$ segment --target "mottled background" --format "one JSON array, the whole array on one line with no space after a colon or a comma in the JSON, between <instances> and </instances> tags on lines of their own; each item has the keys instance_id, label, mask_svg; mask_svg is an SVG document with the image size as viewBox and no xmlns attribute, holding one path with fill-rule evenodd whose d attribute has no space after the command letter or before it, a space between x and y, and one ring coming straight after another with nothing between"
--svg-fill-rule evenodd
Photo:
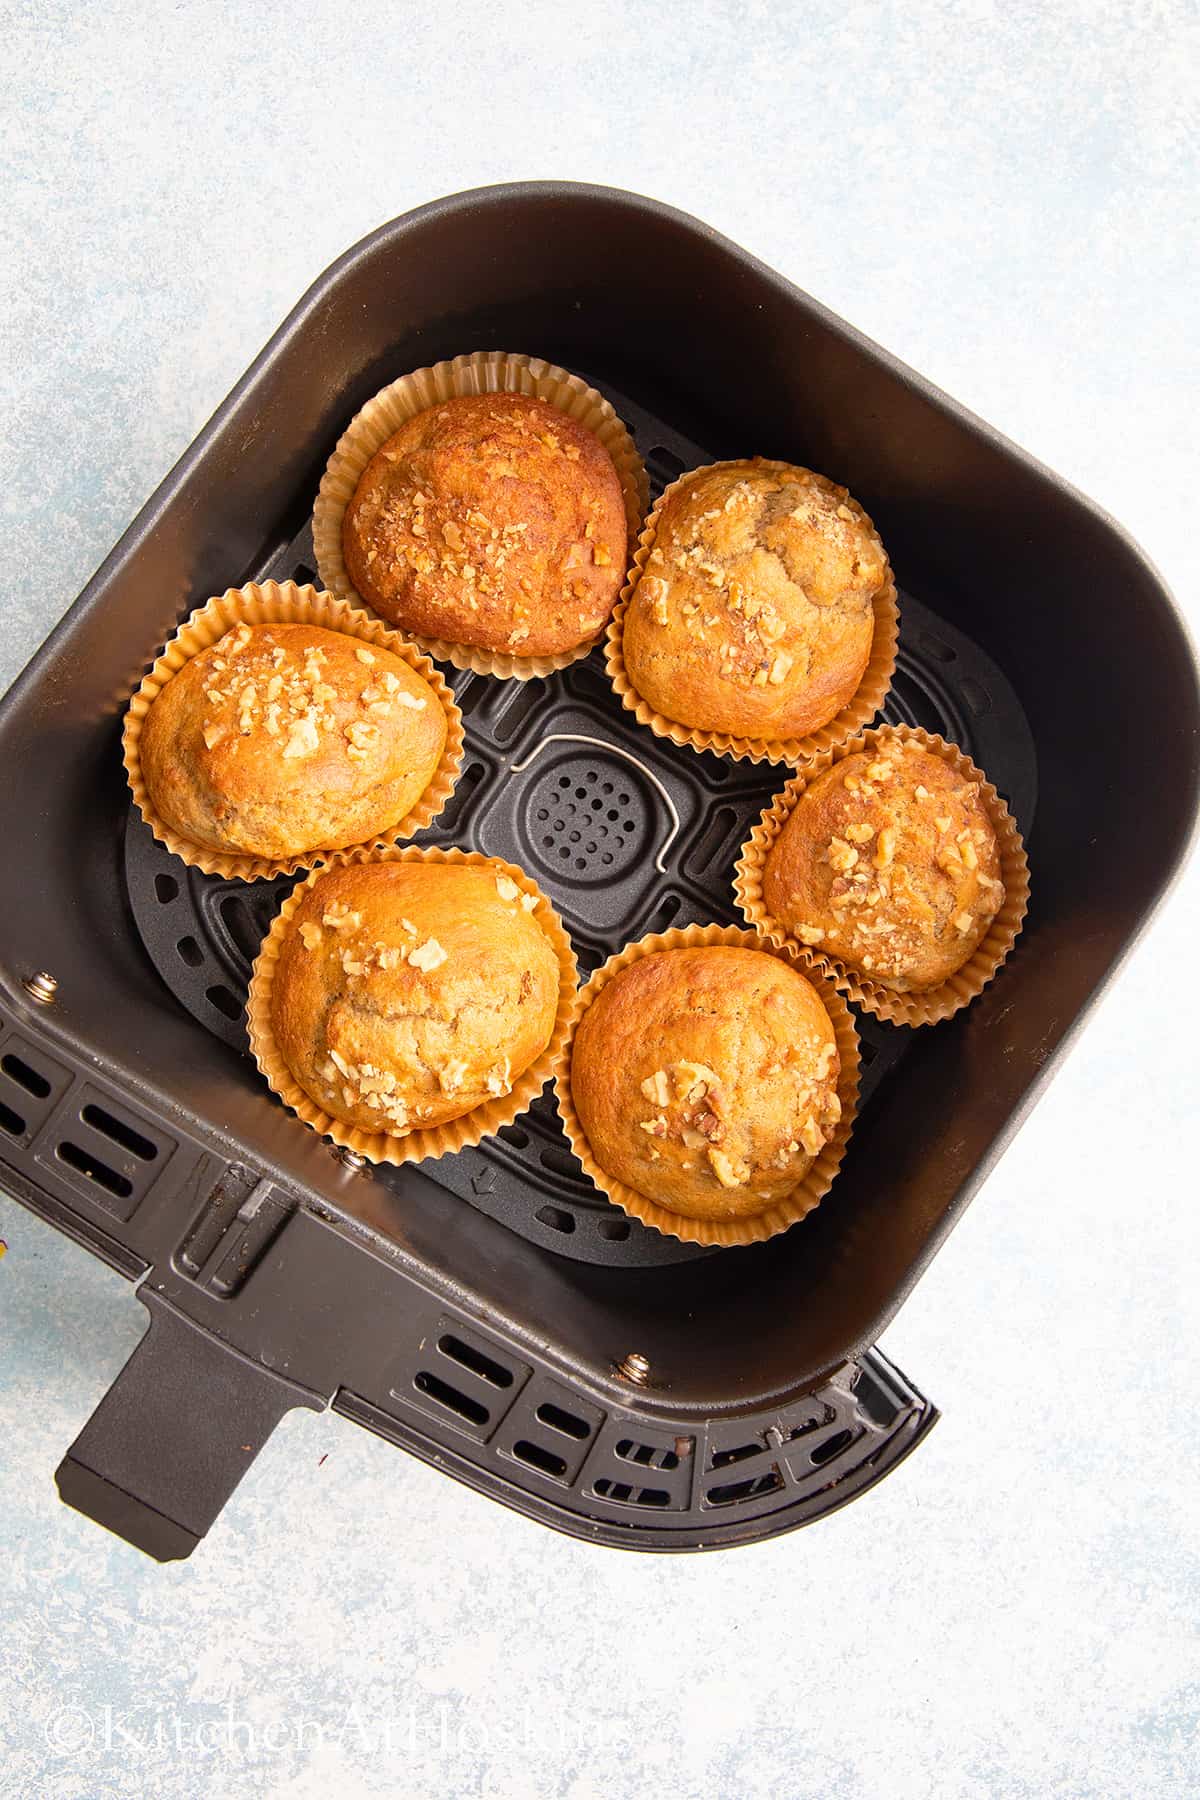
<instances>
[{"instance_id":1,"label":"mottled background","mask_svg":"<svg viewBox=\"0 0 1200 1800\"><path fill-rule=\"evenodd\" d=\"M1192 948L1200 885L1194 876L1130 961L1056 1083L884 1340L946 1414L930 1441L875 1494L807 1534L715 1558L655 1560L585 1549L486 1503L333 1416L291 1415L192 1562L159 1569L57 1504L51 1470L137 1340L143 1314L123 1281L3 1199L0 1280L0 1791L17 1796L368 1795L818 1797L822 1800L1193 1795L1199 1788L1196 1539L1196 1150ZM1197 619L1196 7L1188 1L866 5L493 5L41 4L0 4L4 179L0 219L0 503L5 527L0 686L17 670L300 292L332 257L386 217L459 187L531 175L606 181L673 201L741 241L1098 498L1137 534ZM228 1747L196 1747L228 1704L240 1726Z\"/></svg>"}]
</instances>

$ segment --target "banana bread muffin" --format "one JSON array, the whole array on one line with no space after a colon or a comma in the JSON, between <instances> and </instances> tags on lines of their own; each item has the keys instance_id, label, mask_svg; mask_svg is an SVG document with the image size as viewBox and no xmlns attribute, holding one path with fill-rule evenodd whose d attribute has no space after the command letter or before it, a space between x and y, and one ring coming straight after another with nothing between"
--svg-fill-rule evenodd
<instances>
[{"instance_id":1,"label":"banana bread muffin","mask_svg":"<svg viewBox=\"0 0 1200 1800\"><path fill-rule=\"evenodd\" d=\"M837 1092L840 1067L833 1025L814 987L792 966L762 951L716 945L655 951L625 966L603 986L577 1026L570 1063L571 1098L595 1162L605 1173L680 1216L696 1219L731 1219L761 1212L796 1188L833 1134L842 1110Z\"/></svg>"},{"instance_id":2,"label":"banana bread muffin","mask_svg":"<svg viewBox=\"0 0 1200 1800\"><path fill-rule=\"evenodd\" d=\"M767 857L763 873L763 905L782 931L892 990L919 992L939 986L969 960L1005 899L997 838L977 783L911 738L885 737L874 746L839 759L804 788Z\"/></svg>"},{"instance_id":3,"label":"banana bread muffin","mask_svg":"<svg viewBox=\"0 0 1200 1800\"><path fill-rule=\"evenodd\" d=\"M561 965L534 912L536 897L523 892L502 869L418 861L378 861L356 864L320 875L305 891L282 939L271 994L271 1023L278 1050L299 1086L330 1115L366 1131L402 1135L411 1128L442 1124L506 1093L546 1047L555 1026Z\"/></svg>"},{"instance_id":4,"label":"banana bread muffin","mask_svg":"<svg viewBox=\"0 0 1200 1800\"><path fill-rule=\"evenodd\" d=\"M854 697L873 649L875 595L891 582L888 559L870 520L844 489L817 473L787 465L714 465L680 481L660 509L654 541L623 621L623 652L626 674L636 693L665 718L694 729L765 741L803 737L830 722Z\"/></svg>"},{"instance_id":5,"label":"banana bread muffin","mask_svg":"<svg viewBox=\"0 0 1200 1800\"><path fill-rule=\"evenodd\" d=\"M400 823L416 804L437 770L447 736L446 712L430 684L401 657L343 633L304 624L241 625L187 662L163 687L144 718L139 757L148 799L162 820L191 843L219 851L281 859L366 842Z\"/></svg>"},{"instance_id":6,"label":"banana bread muffin","mask_svg":"<svg viewBox=\"0 0 1200 1800\"><path fill-rule=\"evenodd\" d=\"M592 432L545 401L508 391L452 398L411 418L377 451L363 472L343 520L343 553L347 572L357 591L382 615L425 637L494 649L522 657L563 653L595 636L607 621L626 574L627 525L620 479L609 455Z\"/></svg>"}]
</instances>

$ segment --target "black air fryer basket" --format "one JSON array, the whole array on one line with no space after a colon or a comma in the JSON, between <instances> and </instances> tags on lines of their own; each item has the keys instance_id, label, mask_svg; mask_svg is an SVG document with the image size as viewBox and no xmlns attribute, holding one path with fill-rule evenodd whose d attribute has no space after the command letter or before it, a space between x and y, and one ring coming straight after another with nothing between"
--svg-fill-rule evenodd
<instances>
[{"instance_id":1,"label":"black air fryer basket","mask_svg":"<svg viewBox=\"0 0 1200 1800\"><path fill-rule=\"evenodd\" d=\"M689 217L630 194L561 184L527 184L460 194L388 224L335 263L300 303L122 539L0 709L0 1184L137 1284L150 1328L57 1472L63 1498L161 1559L190 1553L285 1410L328 1405L496 1498L583 1538L632 1548L691 1550L766 1538L833 1510L882 1477L929 1429L935 1410L873 1346L1015 1128L1182 859L1197 805L1197 671L1165 586L1130 540L1090 503L782 279ZM944 733L983 765L1011 805L1029 846L1034 898L1016 953L979 1001L946 1024L910 1033L863 1018L863 1105L846 1160L827 1202L800 1227L754 1248L704 1252L650 1232L606 1203L580 1174L547 1095L495 1141L416 1168L354 1168L281 1108L248 1059L242 1013L252 956L288 882L243 885L190 872L156 843L130 806L118 747L123 706L155 652L194 603L253 578L313 579L309 512L327 456L353 412L407 369L480 348L529 351L567 365L608 394L637 439L656 493L685 466L754 453L800 461L845 482L877 522L901 582L901 652L886 716ZM782 772L673 750L620 711L596 654L544 683L453 674L469 737L460 786L424 842L455 842L521 863L548 889L571 932L584 975L629 938L692 921L733 921L732 859ZM1150 720L1170 782L1149 783L1138 747Z\"/></svg>"}]
</instances>

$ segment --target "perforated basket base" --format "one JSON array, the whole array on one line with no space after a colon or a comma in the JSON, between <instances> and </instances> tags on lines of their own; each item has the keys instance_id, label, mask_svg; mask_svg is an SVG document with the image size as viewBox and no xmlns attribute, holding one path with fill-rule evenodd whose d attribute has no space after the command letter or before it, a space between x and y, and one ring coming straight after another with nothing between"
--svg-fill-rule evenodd
<instances>
[{"instance_id":1,"label":"perforated basket base","mask_svg":"<svg viewBox=\"0 0 1200 1800\"><path fill-rule=\"evenodd\" d=\"M505 682L445 668L464 714L467 742L461 780L444 814L416 842L460 845L520 863L550 892L573 938L583 977L633 937L691 922L738 922L731 879L738 847L788 772L682 751L638 726L613 697L600 652L544 681ZM167 853L131 807L125 838L125 873L131 909L147 953L172 993L209 1031L245 1052L244 1007L251 965L270 920L295 878L247 885L198 874ZM521 1120L484 1145L427 1164L427 1173L469 1203L545 1249L586 1262L628 1267L660 1265L716 1253L670 1240L626 1217L597 1194L569 1149L547 1091ZM1015 693L994 663L966 636L902 591L898 669L883 717L920 726L960 744L995 782L1028 837L1037 798L1033 737ZM611 388L606 390L646 460L655 496L683 469L714 459ZM858 1131L865 1129L872 1096L907 1051L913 1034L859 1015L864 1067ZM314 580L311 530L307 528L254 578ZM393 1182L397 1172L379 1168L373 1178Z\"/></svg>"}]
</instances>

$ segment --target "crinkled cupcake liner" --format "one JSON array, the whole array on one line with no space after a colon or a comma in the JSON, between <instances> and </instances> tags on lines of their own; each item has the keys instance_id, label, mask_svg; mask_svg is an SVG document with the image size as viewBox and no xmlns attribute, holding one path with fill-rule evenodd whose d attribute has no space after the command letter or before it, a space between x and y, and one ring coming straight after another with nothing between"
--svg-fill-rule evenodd
<instances>
[{"instance_id":1,"label":"crinkled cupcake liner","mask_svg":"<svg viewBox=\"0 0 1200 1800\"><path fill-rule=\"evenodd\" d=\"M478 352L465 354L406 374L379 392L359 410L342 435L323 475L313 514L313 543L318 570L326 588L358 606L369 606L352 585L344 564L342 522L365 468L377 451L408 419L452 398L492 392L515 392L542 399L590 430L600 441L616 468L624 497L629 544L635 543L650 499L646 471L629 432L609 402L577 376L543 359L516 353ZM525 680L548 675L585 657L603 636L603 630L582 644L552 656L519 656L483 647L413 636L427 653L458 668L501 678Z\"/></svg>"},{"instance_id":2,"label":"crinkled cupcake liner","mask_svg":"<svg viewBox=\"0 0 1200 1800\"><path fill-rule=\"evenodd\" d=\"M631 568L606 631L606 670L622 705L656 735L698 752L708 751L751 762L806 763L866 727L883 706L895 672L899 627L899 604L894 579L888 562L886 582L873 598L874 626L870 655L859 686L851 700L830 722L804 737L759 739L691 728L660 713L639 695L626 667L624 657L624 623L656 538L660 516L668 500L680 487L710 470L761 472L788 471L793 465L763 457L720 462L685 472L665 490L652 509L641 532Z\"/></svg>"},{"instance_id":3,"label":"crinkled cupcake liner","mask_svg":"<svg viewBox=\"0 0 1200 1800\"><path fill-rule=\"evenodd\" d=\"M299 1085L277 1046L271 1011L271 997L279 955L291 920L307 890L329 871L316 870L287 897L263 941L253 969L247 1007L250 1048L258 1068L276 1096L309 1128L373 1162L397 1165L436 1158L475 1145L512 1122L533 1103L551 1075L566 1038L576 993L577 967L569 936L548 898L522 869L501 859L453 848L407 846L385 850L358 862L418 862L491 869L510 878L524 893L536 896L537 904L532 912L555 952L560 968L559 996L553 1031L545 1048L506 1093L437 1126L417 1127L404 1134L372 1132L345 1123L327 1112Z\"/></svg>"},{"instance_id":4,"label":"crinkled cupcake liner","mask_svg":"<svg viewBox=\"0 0 1200 1800\"><path fill-rule=\"evenodd\" d=\"M122 743L124 764L134 802L156 839L188 866L227 878L254 881L314 868L340 865L410 837L431 823L442 812L457 782L463 754L463 717L444 678L431 660L398 632L329 593L295 583L270 581L227 591L194 611L173 635L131 699L126 713ZM190 841L161 819L147 790L140 763L140 738L150 707L175 674L191 660L240 624L307 624L328 629L384 649L401 658L428 683L445 715L447 728L442 755L430 781L411 811L386 832L361 843L332 850L317 849L281 860L219 851Z\"/></svg>"},{"instance_id":5,"label":"crinkled cupcake liner","mask_svg":"<svg viewBox=\"0 0 1200 1800\"><path fill-rule=\"evenodd\" d=\"M789 948L773 944L758 933L736 927L693 925L643 937L608 959L579 991L554 1071L556 1101L570 1146L597 1189L618 1208L659 1232L683 1242L726 1247L764 1241L790 1228L815 1209L829 1190L845 1154L856 1112L859 1081L859 1044L852 1013L833 985L808 969L798 970L812 983L833 1024L840 1065L837 1093L843 1108L833 1137L824 1147L794 1191L755 1214L727 1220L703 1220L678 1214L606 1174L594 1157L572 1099L570 1073L574 1037L580 1021L604 986L631 963L657 951L715 945L757 950L797 968L799 960Z\"/></svg>"},{"instance_id":6,"label":"crinkled cupcake liner","mask_svg":"<svg viewBox=\"0 0 1200 1800\"><path fill-rule=\"evenodd\" d=\"M825 977L864 1010L891 1023L914 1027L941 1022L971 1003L998 973L1018 937L1028 905L1029 875L1026 853L1014 819L992 783L958 746L914 726L883 726L862 733L820 757L793 776L767 808L742 847L736 867L734 891L740 911L749 924L776 945L790 949L810 969ZM1005 897L985 936L963 966L938 987L920 992L897 992L817 947L803 945L791 935L785 924L770 915L763 899L763 873L770 853L807 784L836 763L863 750L870 750L892 738L915 742L950 765L964 780L979 783L982 802L997 838Z\"/></svg>"}]
</instances>

